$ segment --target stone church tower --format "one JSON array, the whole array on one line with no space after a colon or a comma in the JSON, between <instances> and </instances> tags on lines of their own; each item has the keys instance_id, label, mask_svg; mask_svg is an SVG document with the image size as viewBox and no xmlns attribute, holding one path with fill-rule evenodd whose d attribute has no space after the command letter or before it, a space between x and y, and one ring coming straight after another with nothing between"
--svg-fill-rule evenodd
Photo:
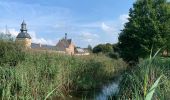
<instances>
[{"instance_id":1,"label":"stone church tower","mask_svg":"<svg viewBox=\"0 0 170 100\"><path fill-rule=\"evenodd\" d=\"M26 23L23 21L21 25L20 33L17 35L16 39L16 43L20 44L21 45L25 48L31 48L31 41L32 43L30 35L27 33Z\"/></svg>"}]
</instances>

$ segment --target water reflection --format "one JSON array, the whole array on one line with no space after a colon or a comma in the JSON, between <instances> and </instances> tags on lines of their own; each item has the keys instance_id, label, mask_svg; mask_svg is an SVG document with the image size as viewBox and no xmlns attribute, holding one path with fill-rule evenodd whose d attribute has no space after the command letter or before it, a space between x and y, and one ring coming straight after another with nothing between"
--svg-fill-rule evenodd
<instances>
[{"instance_id":1,"label":"water reflection","mask_svg":"<svg viewBox=\"0 0 170 100\"><path fill-rule=\"evenodd\" d=\"M97 89L88 91L83 91L73 92L71 98L70 97L66 99L69 100L85 100L83 99L88 100L107 100L112 96L117 94L119 90L119 85L121 78L122 77L120 77L116 79L111 81L104 85L101 89Z\"/></svg>"},{"instance_id":2,"label":"water reflection","mask_svg":"<svg viewBox=\"0 0 170 100\"><path fill-rule=\"evenodd\" d=\"M98 94L95 99L98 100L108 100L109 97L113 95L116 95L117 94L119 90L119 86L118 82L113 82L107 86L104 86L102 89L101 93Z\"/></svg>"}]
</instances>

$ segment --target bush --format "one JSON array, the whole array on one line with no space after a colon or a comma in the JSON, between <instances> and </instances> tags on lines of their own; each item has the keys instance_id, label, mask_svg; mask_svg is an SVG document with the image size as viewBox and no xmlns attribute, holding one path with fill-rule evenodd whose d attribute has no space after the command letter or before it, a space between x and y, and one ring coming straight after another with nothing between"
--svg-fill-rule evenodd
<instances>
[{"instance_id":1,"label":"bush","mask_svg":"<svg viewBox=\"0 0 170 100\"><path fill-rule=\"evenodd\" d=\"M117 59L119 58L119 54L114 52L110 52L108 55L110 58Z\"/></svg>"},{"instance_id":2,"label":"bush","mask_svg":"<svg viewBox=\"0 0 170 100\"><path fill-rule=\"evenodd\" d=\"M5 64L9 64L11 66L16 66L18 63L19 62L23 60L24 58L24 53L20 47L21 46L19 46L15 43L10 41L6 41L0 40L0 64L1 66Z\"/></svg>"}]
</instances>

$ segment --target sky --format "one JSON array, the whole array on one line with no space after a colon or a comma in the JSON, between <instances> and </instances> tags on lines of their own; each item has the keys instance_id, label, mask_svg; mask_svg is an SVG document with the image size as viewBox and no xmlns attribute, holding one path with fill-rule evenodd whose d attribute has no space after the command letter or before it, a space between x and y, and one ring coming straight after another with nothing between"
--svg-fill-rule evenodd
<instances>
[{"instance_id":1,"label":"sky","mask_svg":"<svg viewBox=\"0 0 170 100\"><path fill-rule=\"evenodd\" d=\"M13 36L16 37L20 30L20 26L23 20L26 22L27 26L28 32L31 36L34 43L48 44L52 45L56 45L59 40L63 38L65 33L67 33L69 38L71 38L73 42L76 46L82 47L86 47L90 45L94 46L98 44L111 43L116 43L118 40L118 36L121 30L123 29L124 25L127 21L129 10L132 7L135 0L0 0L0 32L4 32L7 25L8 29Z\"/></svg>"}]
</instances>

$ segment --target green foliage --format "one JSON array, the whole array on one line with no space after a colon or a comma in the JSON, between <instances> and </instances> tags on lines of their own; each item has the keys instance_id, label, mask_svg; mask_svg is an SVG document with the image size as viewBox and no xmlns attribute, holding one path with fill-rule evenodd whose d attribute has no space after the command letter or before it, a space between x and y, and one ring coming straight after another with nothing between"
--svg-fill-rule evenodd
<instances>
[{"instance_id":1,"label":"green foliage","mask_svg":"<svg viewBox=\"0 0 170 100\"><path fill-rule=\"evenodd\" d=\"M166 0L137 0L136 2L130 10L129 13L129 23L128 21L125 25L125 27L122 31L119 36L119 41L120 55L124 60L128 62L133 61L138 62L140 56L144 58L148 56L152 47L153 47L155 51L152 52L154 52L156 51L163 46L167 45L170 43L166 41L168 41L170 33L169 24L170 26L170 11L168 8L168 6Z\"/></svg>"},{"instance_id":2,"label":"green foliage","mask_svg":"<svg viewBox=\"0 0 170 100\"><path fill-rule=\"evenodd\" d=\"M93 49L93 53L106 53L113 52L113 48L111 44L107 43L108 44L100 44L94 47Z\"/></svg>"},{"instance_id":3,"label":"green foliage","mask_svg":"<svg viewBox=\"0 0 170 100\"><path fill-rule=\"evenodd\" d=\"M9 64L11 66L16 66L18 63L19 62L23 60L24 60L24 53L20 47L21 46L19 46L15 43L13 42L0 40L0 65Z\"/></svg>"},{"instance_id":4,"label":"green foliage","mask_svg":"<svg viewBox=\"0 0 170 100\"><path fill-rule=\"evenodd\" d=\"M118 59L119 58L119 54L118 53L119 49L117 44L112 44L106 43L108 44L100 44L94 47L93 49L93 53L95 53L100 54L98 53L102 54L106 55L106 56L114 59Z\"/></svg>"},{"instance_id":5,"label":"green foliage","mask_svg":"<svg viewBox=\"0 0 170 100\"><path fill-rule=\"evenodd\" d=\"M161 75L152 86L149 91L146 95L146 96L145 100L152 100L152 98L157 86L158 86L158 84L161 78Z\"/></svg>"},{"instance_id":6,"label":"green foliage","mask_svg":"<svg viewBox=\"0 0 170 100\"><path fill-rule=\"evenodd\" d=\"M147 96L151 93L155 92L152 97L153 100L158 100L156 99L165 100L169 100L170 98L169 93L170 95L170 85L169 87L170 81L170 59L158 58L156 58L151 61L150 59L145 60L141 62L140 62L138 66L128 70L123 76L122 83L121 81L119 95L119 99L131 99L144 100L146 96ZM153 87L157 87L155 91L156 92L153 91ZM160 76L162 76L161 78L160 80ZM159 85L158 83L159 80ZM151 98L151 95L150 96Z\"/></svg>"},{"instance_id":7,"label":"green foliage","mask_svg":"<svg viewBox=\"0 0 170 100\"><path fill-rule=\"evenodd\" d=\"M119 53L119 47L117 42L116 44L112 44L113 49L115 53Z\"/></svg>"}]
</instances>

